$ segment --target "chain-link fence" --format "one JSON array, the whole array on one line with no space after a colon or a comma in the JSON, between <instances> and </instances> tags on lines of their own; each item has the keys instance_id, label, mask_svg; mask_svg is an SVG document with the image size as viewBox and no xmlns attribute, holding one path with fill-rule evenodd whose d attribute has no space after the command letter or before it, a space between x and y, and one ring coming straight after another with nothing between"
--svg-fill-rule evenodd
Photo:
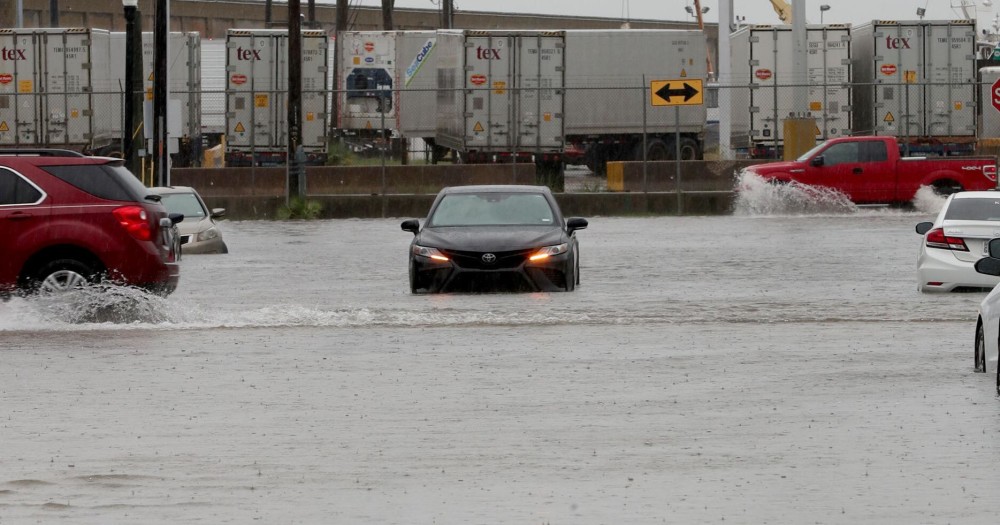
<instances>
[{"instance_id":1,"label":"chain-link fence","mask_svg":"<svg viewBox=\"0 0 1000 525\"><path fill-rule=\"evenodd\" d=\"M626 161L773 159L784 157L786 119L793 115L814 119L810 140L818 141L852 135L893 135L909 153L953 155L975 153L985 125L1000 120L1000 109L993 107L992 84L967 82L943 83L790 85L722 85L681 78L655 90L657 79L647 79L644 85L625 87L603 80L609 86L513 88L503 85L458 90L400 89L354 90L333 92L307 91L302 94L302 140L307 164L354 165L515 162L536 164L541 170L605 176L609 162ZM284 164L288 137L287 92L246 89L226 91L173 92L173 114L180 117L170 134L178 139L174 166L263 166ZM0 147L62 147L119 155L123 129L123 92L20 93L15 90L0 91Z\"/></svg>"}]
</instances>

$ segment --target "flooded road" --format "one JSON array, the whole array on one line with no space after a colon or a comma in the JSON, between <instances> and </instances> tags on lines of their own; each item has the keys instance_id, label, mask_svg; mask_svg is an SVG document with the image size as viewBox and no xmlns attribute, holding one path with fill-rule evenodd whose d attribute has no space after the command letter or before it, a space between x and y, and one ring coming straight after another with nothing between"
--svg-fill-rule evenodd
<instances>
[{"instance_id":1,"label":"flooded road","mask_svg":"<svg viewBox=\"0 0 1000 525\"><path fill-rule=\"evenodd\" d=\"M933 218L930 212L834 207L799 215L756 211L723 217L590 218L590 229L581 232L581 286L575 293L414 296L408 293L405 256L411 235L399 230L399 220L223 223L230 255L185 257L180 288L166 300L131 293L0 302L0 523L70 522L343 523L995 523L1000 482L1000 406L990 377L971 372L975 311L984 294L922 295L915 290L916 222Z\"/></svg>"}]
</instances>

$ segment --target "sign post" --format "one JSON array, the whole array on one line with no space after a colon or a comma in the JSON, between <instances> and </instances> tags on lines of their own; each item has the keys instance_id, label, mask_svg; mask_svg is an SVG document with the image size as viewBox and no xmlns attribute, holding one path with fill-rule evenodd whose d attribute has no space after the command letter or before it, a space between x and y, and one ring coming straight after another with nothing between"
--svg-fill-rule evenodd
<instances>
[{"instance_id":1,"label":"sign post","mask_svg":"<svg viewBox=\"0 0 1000 525\"><path fill-rule=\"evenodd\" d=\"M680 105L703 105L704 101L703 88L703 83L701 79L689 79L684 78L669 80L653 80L650 84L651 102L652 106L674 106L675 136L675 189L677 197L677 215L683 214L681 162Z\"/></svg>"}]
</instances>

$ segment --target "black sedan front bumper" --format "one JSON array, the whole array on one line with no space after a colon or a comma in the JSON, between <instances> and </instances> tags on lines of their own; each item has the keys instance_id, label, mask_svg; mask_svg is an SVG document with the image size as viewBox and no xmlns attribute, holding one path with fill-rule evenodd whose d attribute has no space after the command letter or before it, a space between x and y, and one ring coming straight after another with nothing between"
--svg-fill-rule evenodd
<instances>
[{"instance_id":1,"label":"black sedan front bumper","mask_svg":"<svg viewBox=\"0 0 1000 525\"><path fill-rule=\"evenodd\" d=\"M451 292L512 292L539 291L550 292L567 290L567 285L573 278L573 252L569 251L537 261L529 261L529 251L498 253L494 254L497 259L488 263L483 261L483 253L469 252L448 252L449 261L439 261L413 254L410 261L411 287L414 292L434 293Z\"/></svg>"}]
</instances>

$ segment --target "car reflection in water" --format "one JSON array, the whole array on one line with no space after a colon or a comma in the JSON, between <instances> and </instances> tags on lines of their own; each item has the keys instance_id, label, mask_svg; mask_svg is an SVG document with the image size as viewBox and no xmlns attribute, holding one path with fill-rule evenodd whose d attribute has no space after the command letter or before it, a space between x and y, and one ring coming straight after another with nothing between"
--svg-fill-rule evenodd
<instances>
[{"instance_id":1,"label":"car reflection in water","mask_svg":"<svg viewBox=\"0 0 1000 525\"><path fill-rule=\"evenodd\" d=\"M572 291L579 283L579 248L575 231L587 228L588 222L581 218L564 219L550 190L543 186L494 185L445 188L437 195L423 228L415 218L402 222L401 229L414 233L409 255L409 280L412 293L506 291Z\"/></svg>"},{"instance_id":2,"label":"car reflection in water","mask_svg":"<svg viewBox=\"0 0 1000 525\"><path fill-rule=\"evenodd\" d=\"M228 248L222 237L222 233L214 219L225 216L225 208L215 208L210 211L198 193L192 187L178 186L169 187L153 187L150 191L155 194L161 196L161 201L170 214L183 214L184 218L177 226L181 239L182 254L228 253Z\"/></svg>"}]
</instances>

